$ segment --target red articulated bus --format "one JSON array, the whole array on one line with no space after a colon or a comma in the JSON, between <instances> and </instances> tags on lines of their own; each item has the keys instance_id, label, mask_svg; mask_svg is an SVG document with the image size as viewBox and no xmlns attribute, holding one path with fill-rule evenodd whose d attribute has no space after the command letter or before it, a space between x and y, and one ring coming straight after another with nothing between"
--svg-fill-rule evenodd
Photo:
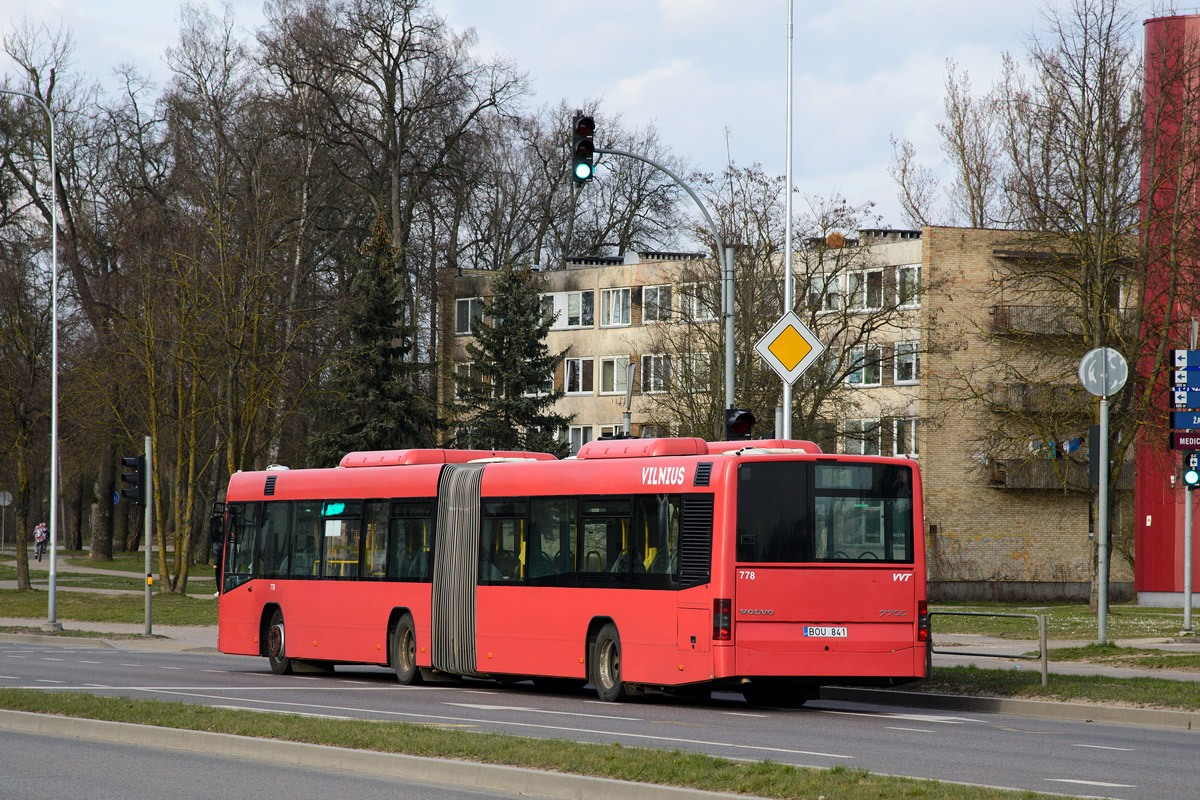
<instances>
[{"instance_id":1,"label":"red articulated bus","mask_svg":"<svg viewBox=\"0 0 1200 800\"><path fill-rule=\"evenodd\" d=\"M601 699L611 701L649 691L728 687L756 703L804 702L824 683L893 685L925 676L928 634L920 470L907 459L824 454L812 442L773 440L711 443L692 438L595 440L565 461L546 454L440 450L405 450L348 454L337 469L244 471L231 477L224 512L224 564L219 617L219 648L225 653L265 656L276 673L297 665L372 664L390 666L404 685L441 675L529 679L549 685L592 683Z\"/></svg>"}]
</instances>

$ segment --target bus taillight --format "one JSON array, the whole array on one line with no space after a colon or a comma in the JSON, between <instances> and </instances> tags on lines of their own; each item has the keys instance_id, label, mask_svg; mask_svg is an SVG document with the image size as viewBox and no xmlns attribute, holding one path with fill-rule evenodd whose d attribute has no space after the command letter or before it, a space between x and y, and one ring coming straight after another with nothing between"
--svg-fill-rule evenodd
<instances>
[{"instance_id":1,"label":"bus taillight","mask_svg":"<svg viewBox=\"0 0 1200 800\"><path fill-rule=\"evenodd\" d=\"M728 598L715 598L714 602L713 621L713 641L731 641L732 600Z\"/></svg>"},{"instance_id":2,"label":"bus taillight","mask_svg":"<svg viewBox=\"0 0 1200 800\"><path fill-rule=\"evenodd\" d=\"M930 627L930 618L928 613L927 602L923 600L918 601L918 620L917 639L920 643L929 641Z\"/></svg>"}]
</instances>

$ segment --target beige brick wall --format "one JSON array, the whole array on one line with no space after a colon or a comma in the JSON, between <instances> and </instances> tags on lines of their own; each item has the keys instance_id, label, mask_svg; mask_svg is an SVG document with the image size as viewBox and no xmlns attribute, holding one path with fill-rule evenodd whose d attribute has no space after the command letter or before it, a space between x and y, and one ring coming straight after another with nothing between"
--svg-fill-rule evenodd
<instances>
[{"instance_id":1,"label":"beige brick wall","mask_svg":"<svg viewBox=\"0 0 1200 800\"><path fill-rule=\"evenodd\" d=\"M985 335L996 298L994 249L1012 241L1011 232L932 227L922 231L922 263L923 289L921 320L923 358L920 391L921 418L921 466L925 492L926 536L931 581L999 581L1089 584L1096 544L1089 536L1090 498L1081 492L998 488L991 485L989 464L979 441L991 422L981 402L964 401L964 375L977 385L987 385L987 364L998 356L996 341ZM1127 565L1114 563L1113 581L1133 580Z\"/></svg>"}]
</instances>

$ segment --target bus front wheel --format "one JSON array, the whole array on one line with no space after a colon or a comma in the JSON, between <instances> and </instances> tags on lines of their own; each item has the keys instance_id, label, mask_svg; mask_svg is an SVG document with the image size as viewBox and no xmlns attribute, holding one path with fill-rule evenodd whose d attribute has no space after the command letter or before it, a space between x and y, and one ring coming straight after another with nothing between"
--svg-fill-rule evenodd
<instances>
[{"instance_id":1,"label":"bus front wheel","mask_svg":"<svg viewBox=\"0 0 1200 800\"><path fill-rule=\"evenodd\" d=\"M416 646L415 627L411 615L405 613L398 622L392 637L392 664L400 684L405 685L412 685L420 682L420 672L416 664Z\"/></svg>"},{"instance_id":2,"label":"bus front wheel","mask_svg":"<svg viewBox=\"0 0 1200 800\"><path fill-rule=\"evenodd\" d=\"M282 611L277 608L272 613L267 633L267 657L272 671L277 674L288 674L292 672L292 660L286 656L286 635Z\"/></svg>"},{"instance_id":3,"label":"bus front wheel","mask_svg":"<svg viewBox=\"0 0 1200 800\"><path fill-rule=\"evenodd\" d=\"M600 630L594 643L591 661L592 669L591 681L595 688L599 699L606 702L613 702L625 699L626 693L621 676L621 645L617 629L612 623L608 623Z\"/></svg>"}]
</instances>

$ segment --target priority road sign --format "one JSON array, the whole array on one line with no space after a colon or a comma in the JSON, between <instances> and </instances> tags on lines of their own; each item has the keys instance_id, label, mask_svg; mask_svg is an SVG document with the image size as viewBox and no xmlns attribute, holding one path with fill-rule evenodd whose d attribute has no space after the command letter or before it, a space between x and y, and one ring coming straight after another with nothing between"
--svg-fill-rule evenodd
<instances>
[{"instance_id":1,"label":"priority road sign","mask_svg":"<svg viewBox=\"0 0 1200 800\"><path fill-rule=\"evenodd\" d=\"M793 311L787 311L759 341L755 346L755 350L789 385L794 383L803 372L825 352L826 347Z\"/></svg>"}]
</instances>

